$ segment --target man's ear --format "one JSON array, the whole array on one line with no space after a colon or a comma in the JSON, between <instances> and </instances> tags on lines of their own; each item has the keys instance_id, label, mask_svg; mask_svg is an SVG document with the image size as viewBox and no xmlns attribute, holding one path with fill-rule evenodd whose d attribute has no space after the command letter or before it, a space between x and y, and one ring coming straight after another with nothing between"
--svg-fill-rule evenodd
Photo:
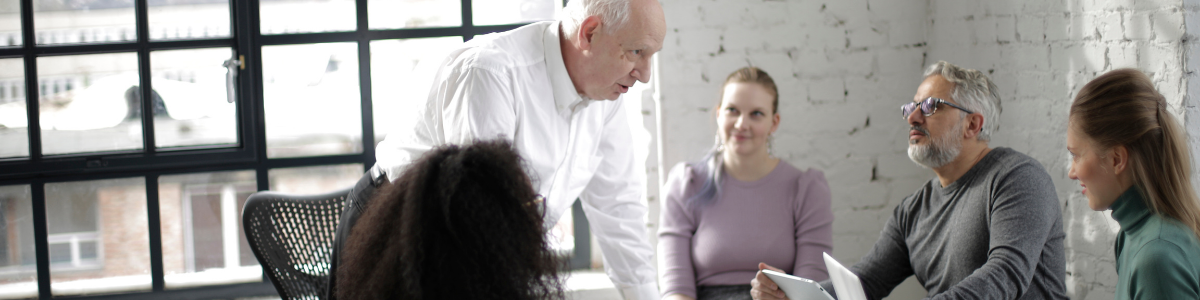
<instances>
[{"instance_id":1,"label":"man's ear","mask_svg":"<svg viewBox=\"0 0 1200 300\"><path fill-rule=\"evenodd\" d=\"M1129 164L1129 150L1123 145L1118 145L1113 147L1109 151L1108 160L1106 161L1112 168L1114 175L1119 175L1125 171Z\"/></svg>"},{"instance_id":2,"label":"man's ear","mask_svg":"<svg viewBox=\"0 0 1200 300\"><path fill-rule=\"evenodd\" d=\"M589 16L583 20L577 30L576 35L578 38L578 48L582 50L590 50L596 34L598 33L602 26L602 22L600 16Z\"/></svg>"},{"instance_id":3,"label":"man's ear","mask_svg":"<svg viewBox=\"0 0 1200 300\"><path fill-rule=\"evenodd\" d=\"M965 137L969 138L973 138L978 136L981 134L982 128L986 120L981 114L976 113L972 114L968 114L966 118L965 126L968 126L964 132Z\"/></svg>"}]
</instances>

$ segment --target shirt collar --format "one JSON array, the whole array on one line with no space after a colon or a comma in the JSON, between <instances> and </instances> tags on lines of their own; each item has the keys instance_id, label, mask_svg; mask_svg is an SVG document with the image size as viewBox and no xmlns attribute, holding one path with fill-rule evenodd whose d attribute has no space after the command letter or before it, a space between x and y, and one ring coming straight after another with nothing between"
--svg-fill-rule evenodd
<instances>
[{"instance_id":1,"label":"shirt collar","mask_svg":"<svg viewBox=\"0 0 1200 300\"><path fill-rule=\"evenodd\" d=\"M553 90L554 99L556 107L559 111L570 111L580 104L586 105L584 100L575 89L574 85L567 71L561 50L561 46L560 31L561 21L556 21L547 27L543 36L543 42L548 72Z\"/></svg>"},{"instance_id":2,"label":"shirt collar","mask_svg":"<svg viewBox=\"0 0 1200 300\"><path fill-rule=\"evenodd\" d=\"M1123 230L1131 229L1132 227L1137 225L1144 219L1149 216L1150 212L1138 188L1135 185L1127 190L1113 203L1111 207L1113 211L1112 216L1120 225Z\"/></svg>"}]
</instances>

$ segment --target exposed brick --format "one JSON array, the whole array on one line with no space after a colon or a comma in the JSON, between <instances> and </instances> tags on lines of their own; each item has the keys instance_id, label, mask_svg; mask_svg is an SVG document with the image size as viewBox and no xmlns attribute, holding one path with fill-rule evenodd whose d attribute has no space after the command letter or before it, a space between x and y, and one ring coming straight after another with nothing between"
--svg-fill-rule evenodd
<instances>
[{"instance_id":1,"label":"exposed brick","mask_svg":"<svg viewBox=\"0 0 1200 300\"><path fill-rule=\"evenodd\" d=\"M1118 226L1107 213L1090 211L1075 182L1066 177L1065 135L1068 109L1074 95L1086 82L1113 68L1134 67L1151 73L1155 86L1165 95L1173 113L1181 113L1193 145L1200 143L1200 106L1183 104L1200 98L1200 59L1188 59L1200 51L1199 26L1200 0L1109 1L1105 0L873 0L827 1L783 0L762 2L662 0L668 16L668 46L659 57L660 64L665 167L695 158L713 144L712 113L702 110L713 105L720 80L733 69L750 63L764 68L776 79L780 92L782 121L773 146L773 154L803 168L823 169L834 195L834 256L846 263L856 262L873 244L895 205L935 175L907 159L906 124L898 118L897 105L912 98L924 66L942 59L985 72L997 84L1003 103L1000 126L989 145L1013 148L1039 160L1051 176L1063 209L1069 296L1074 299L1113 299L1116 277L1111 246ZM891 295L893 299L926 297L919 285L908 283Z\"/></svg>"}]
</instances>

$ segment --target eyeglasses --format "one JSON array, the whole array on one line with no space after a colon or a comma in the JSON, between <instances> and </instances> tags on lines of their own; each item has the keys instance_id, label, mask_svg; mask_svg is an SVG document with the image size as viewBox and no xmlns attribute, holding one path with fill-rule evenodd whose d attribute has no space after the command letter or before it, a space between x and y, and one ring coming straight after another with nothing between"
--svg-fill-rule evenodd
<instances>
[{"instance_id":1,"label":"eyeglasses","mask_svg":"<svg viewBox=\"0 0 1200 300\"><path fill-rule=\"evenodd\" d=\"M933 115L936 111L939 104L945 104L963 111L969 114L973 114L974 112L960 106L951 103L942 99L931 97L929 97L919 102L911 102L901 105L902 118L906 118L919 107L925 117Z\"/></svg>"}]
</instances>

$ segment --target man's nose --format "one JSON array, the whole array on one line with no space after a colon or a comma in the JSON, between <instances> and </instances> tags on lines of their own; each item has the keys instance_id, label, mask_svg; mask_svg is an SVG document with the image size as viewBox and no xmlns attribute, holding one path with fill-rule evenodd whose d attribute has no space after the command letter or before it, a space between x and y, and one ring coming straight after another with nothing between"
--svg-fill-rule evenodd
<instances>
[{"instance_id":1,"label":"man's nose","mask_svg":"<svg viewBox=\"0 0 1200 300\"><path fill-rule=\"evenodd\" d=\"M916 125L923 124L924 120L924 115L922 110L918 107L911 112L906 118L907 123L911 125Z\"/></svg>"},{"instance_id":2,"label":"man's nose","mask_svg":"<svg viewBox=\"0 0 1200 300\"><path fill-rule=\"evenodd\" d=\"M650 59L649 58L638 61L631 72L631 76L635 78L639 81L643 83L648 83L651 75Z\"/></svg>"}]
</instances>

